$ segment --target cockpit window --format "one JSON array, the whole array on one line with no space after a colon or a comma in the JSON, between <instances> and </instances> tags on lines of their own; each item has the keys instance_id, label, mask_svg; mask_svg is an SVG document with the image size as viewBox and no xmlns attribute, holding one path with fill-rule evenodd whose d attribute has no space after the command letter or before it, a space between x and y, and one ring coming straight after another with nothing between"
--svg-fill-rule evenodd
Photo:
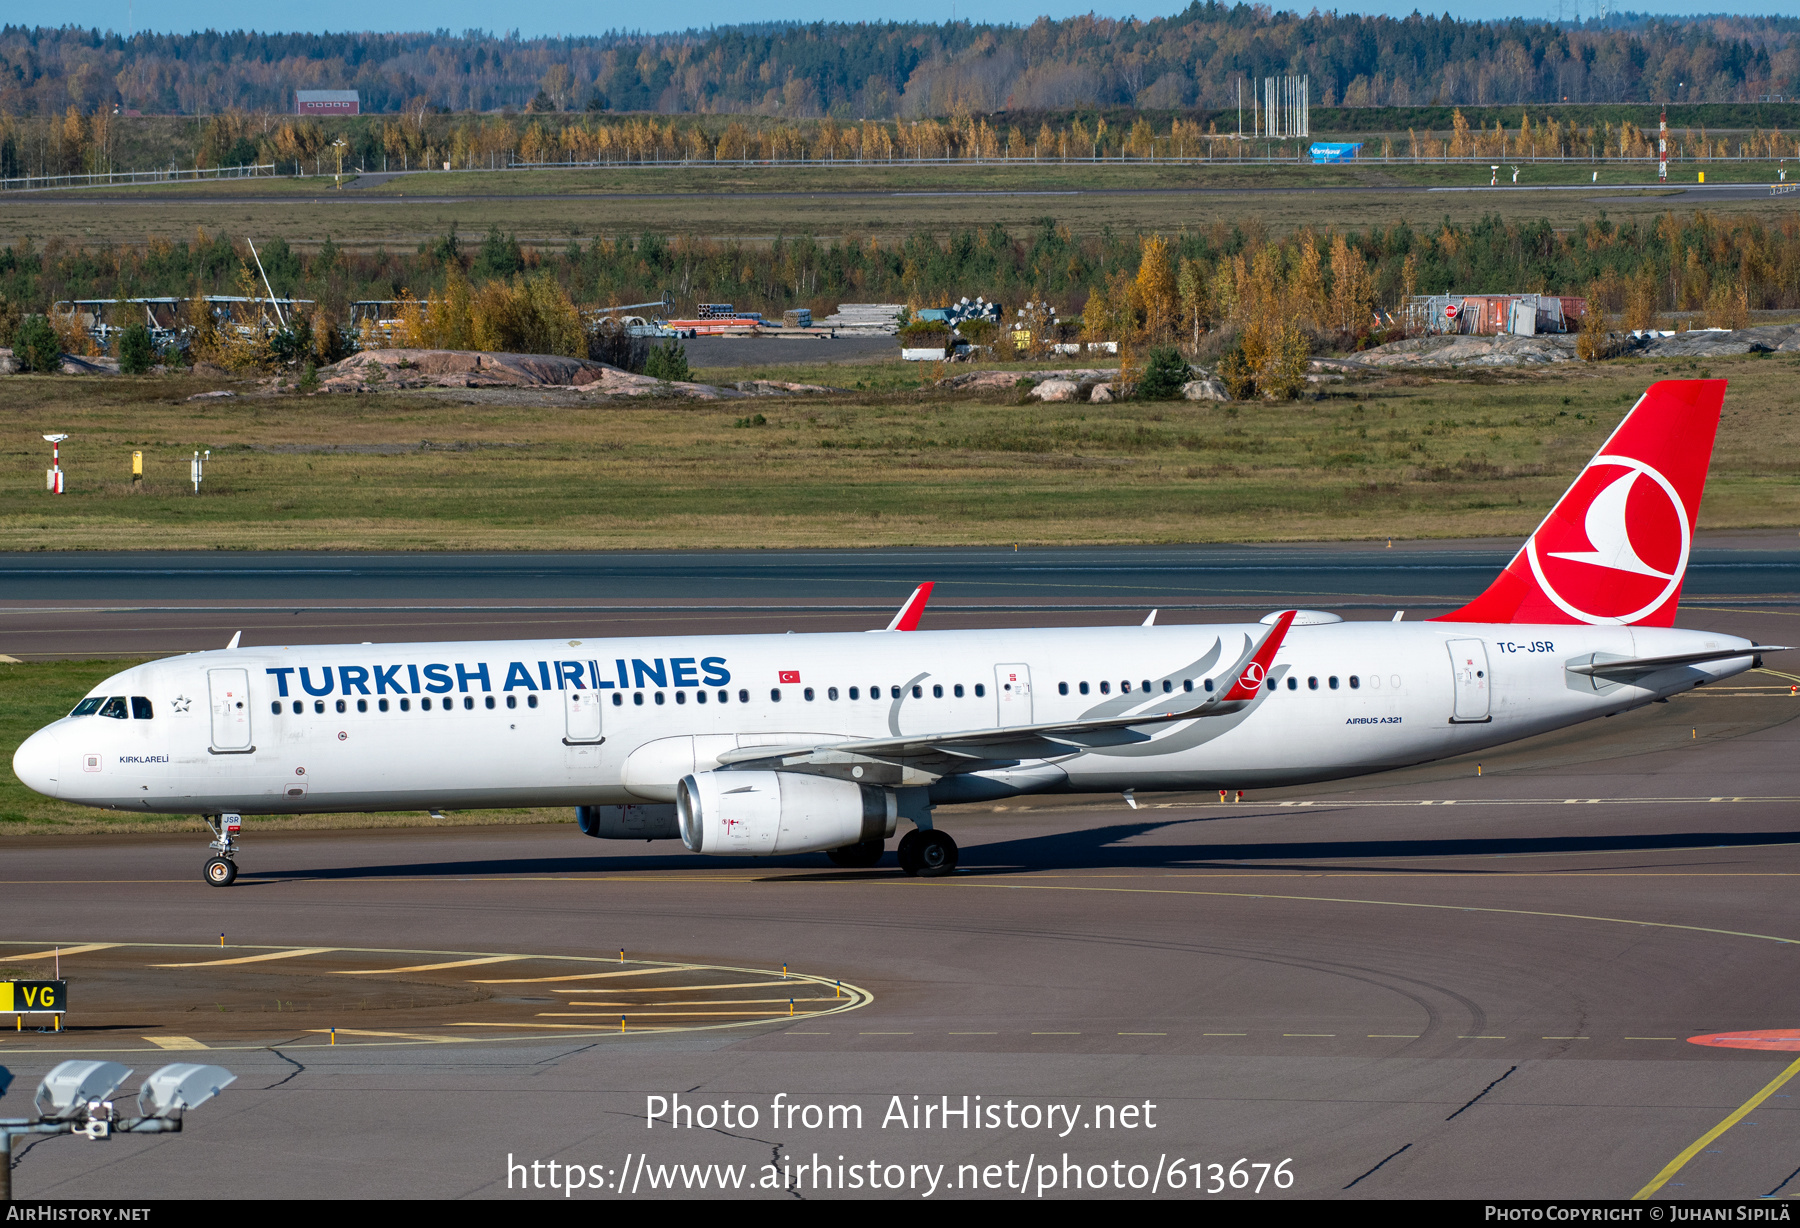
<instances>
[{"instance_id":1,"label":"cockpit window","mask_svg":"<svg viewBox=\"0 0 1800 1228\"><path fill-rule=\"evenodd\" d=\"M124 720L128 716L125 697L121 696L108 697L98 714L105 717Z\"/></svg>"},{"instance_id":2,"label":"cockpit window","mask_svg":"<svg viewBox=\"0 0 1800 1228\"><path fill-rule=\"evenodd\" d=\"M135 696L130 698L133 719L146 720L153 719L153 707L150 698L139 696Z\"/></svg>"},{"instance_id":3,"label":"cockpit window","mask_svg":"<svg viewBox=\"0 0 1800 1228\"><path fill-rule=\"evenodd\" d=\"M105 701L105 697L94 696L83 699L71 712L70 716L83 716L95 714Z\"/></svg>"}]
</instances>

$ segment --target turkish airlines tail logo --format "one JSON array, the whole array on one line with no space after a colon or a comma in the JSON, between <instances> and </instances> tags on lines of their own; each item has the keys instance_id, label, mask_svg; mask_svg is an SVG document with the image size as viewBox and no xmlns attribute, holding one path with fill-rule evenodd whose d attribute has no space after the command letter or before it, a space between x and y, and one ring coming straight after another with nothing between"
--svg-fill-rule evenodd
<instances>
[{"instance_id":1,"label":"turkish airlines tail logo","mask_svg":"<svg viewBox=\"0 0 1800 1228\"><path fill-rule=\"evenodd\" d=\"M1466 606L1435 621L1505 623L1673 625L1726 387L1724 380L1664 381L1652 385L1489 589Z\"/></svg>"}]
</instances>

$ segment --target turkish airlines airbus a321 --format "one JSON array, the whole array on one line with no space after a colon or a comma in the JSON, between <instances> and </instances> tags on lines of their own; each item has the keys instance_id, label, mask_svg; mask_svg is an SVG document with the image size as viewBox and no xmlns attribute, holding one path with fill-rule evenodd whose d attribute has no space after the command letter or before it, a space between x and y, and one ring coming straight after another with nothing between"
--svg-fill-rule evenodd
<instances>
[{"instance_id":1,"label":"turkish airlines airbus a321","mask_svg":"<svg viewBox=\"0 0 1800 1228\"><path fill-rule=\"evenodd\" d=\"M154 661L116 674L15 752L14 772L37 792L94 807L205 816L216 838L203 877L221 887L235 880L241 815L572 805L585 835L615 839L679 838L695 853L758 856L824 851L840 866L873 866L904 818L897 858L908 874L945 875L957 865L957 844L932 822L933 806L1030 794L1266 787L1343 778L1462 754L1631 709L1751 668L1774 646L1672 627L1725 390L1725 381L1661 381L1648 390L1493 584L1467 606L1430 622L1345 622L1330 613L1285 610L1246 625L915 632L923 589L884 634L851 633L237 648Z\"/></svg>"}]
</instances>

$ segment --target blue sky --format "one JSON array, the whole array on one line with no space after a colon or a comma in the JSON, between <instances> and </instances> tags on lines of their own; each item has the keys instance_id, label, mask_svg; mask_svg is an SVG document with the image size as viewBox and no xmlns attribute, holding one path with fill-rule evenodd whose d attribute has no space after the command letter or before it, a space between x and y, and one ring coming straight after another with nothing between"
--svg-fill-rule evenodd
<instances>
[{"instance_id":1,"label":"blue sky","mask_svg":"<svg viewBox=\"0 0 1800 1228\"><path fill-rule=\"evenodd\" d=\"M524 35L593 34L624 24L651 32L758 20L887 20L895 13L894 5L873 0L698 0L644 9L594 5L588 18L567 4L538 0L517 0L505 6L474 0L395 0L372 9L364 0L311 0L299 5L246 7L238 0L61 0L52 10L14 0L0 0L0 24L66 23L89 27L185 32L202 28L278 30L413 30L517 27ZM1179 11L1186 3L1059 3L1042 0L930 0L905 7L906 16L919 20L964 19L1025 24L1041 15L1064 17L1091 11L1114 16L1156 16ZM1797 12L1795 0L1627 0L1612 7L1642 12L1686 15L1723 12L1791 16ZM1478 11L1487 18L1556 16L1558 0L1488 0ZM1364 0L1336 6L1339 11L1404 15L1424 6L1416 2ZM1567 16L1592 14L1594 0L1562 0L1561 11ZM1467 17L1475 10L1440 2L1430 8Z\"/></svg>"}]
</instances>

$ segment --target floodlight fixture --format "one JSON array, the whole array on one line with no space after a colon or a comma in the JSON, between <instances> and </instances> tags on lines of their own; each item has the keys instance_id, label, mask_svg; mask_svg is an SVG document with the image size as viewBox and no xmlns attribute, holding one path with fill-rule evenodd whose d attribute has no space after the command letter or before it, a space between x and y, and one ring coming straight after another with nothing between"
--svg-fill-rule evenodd
<instances>
[{"instance_id":1,"label":"floodlight fixture","mask_svg":"<svg viewBox=\"0 0 1800 1228\"><path fill-rule=\"evenodd\" d=\"M140 1115L149 1118L177 1118L183 1111L194 1108L215 1096L227 1086L236 1081L235 1075L219 1066L178 1063L163 1067L145 1079L138 1094L137 1103Z\"/></svg>"},{"instance_id":2,"label":"floodlight fixture","mask_svg":"<svg viewBox=\"0 0 1800 1228\"><path fill-rule=\"evenodd\" d=\"M41 1118L46 1121L69 1121L88 1111L90 1104L107 1100L133 1071L129 1068L114 1062L69 1060L59 1064L46 1075L37 1090L34 1101Z\"/></svg>"}]
</instances>

